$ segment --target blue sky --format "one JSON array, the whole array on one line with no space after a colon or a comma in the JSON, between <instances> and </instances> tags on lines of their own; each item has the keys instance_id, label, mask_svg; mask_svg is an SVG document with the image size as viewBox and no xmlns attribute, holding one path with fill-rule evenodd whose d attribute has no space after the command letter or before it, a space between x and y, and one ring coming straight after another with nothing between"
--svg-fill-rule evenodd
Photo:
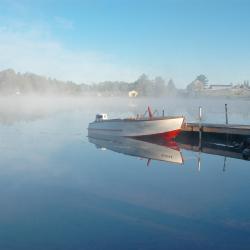
<instances>
[{"instance_id":1,"label":"blue sky","mask_svg":"<svg viewBox=\"0 0 250 250\"><path fill-rule=\"evenodd\" d=\"M250 1L238 0L217 1L209 0L168 0L162 1L122 0L62 1L0 0L0 69L11 68L21 72L32 72L60 79L86 83L108 80L119 80L134 81L140 74L145 73L152 77L160 75L167 79L172 78L179 87L184 86L193 80L200 73L206 74L211 83L220 83L239 82L250 78Z\"/></svg>"}]
</instances>

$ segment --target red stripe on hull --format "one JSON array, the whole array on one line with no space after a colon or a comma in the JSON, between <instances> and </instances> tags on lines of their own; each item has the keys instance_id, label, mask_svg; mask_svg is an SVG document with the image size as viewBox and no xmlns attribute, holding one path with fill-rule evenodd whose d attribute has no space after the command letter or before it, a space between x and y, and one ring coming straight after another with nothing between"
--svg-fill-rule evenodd
<instances>
[{"instance_id":1,"label":"red stripe on hull","mask_svg":"<svg viewBox=\"0 0 250 250\"><path fill-rule=\"evenodd\" d=\"M147 138L154 137L152 138L158 137L158 138L162 137L167 140L170 140L175 138L181 131L181 129L177 129L179 130L175 130L167 132L155 134L144 135L140 136L131 136L129 137L136 138Z\"/></svg>"},{"instance_id":2,"label":"red stripe on hull","mask_svg":"<svg viewBox=\"0 0 250 250\"><path fill-rule=\"evenodd\" d=\"M165 139L171 139L175 138L179 133L180 135L181 129L177 129L179 130L175 130L161 134L163 135Z\"/></svg>"}]
</instances>

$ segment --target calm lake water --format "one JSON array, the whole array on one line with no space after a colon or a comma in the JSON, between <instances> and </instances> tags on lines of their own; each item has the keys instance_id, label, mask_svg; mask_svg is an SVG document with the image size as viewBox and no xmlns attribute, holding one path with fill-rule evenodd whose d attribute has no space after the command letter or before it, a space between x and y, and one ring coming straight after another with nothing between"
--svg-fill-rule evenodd
<instances>
[{"instance_id":1,"label":"calm lake water","mask_svg":"<svg viewBox=\"0 0 250 250\"><path fill-rule=\"evenodd\" d=\"M187 249L250 249L250 161L215 155L195 152L180 148L183 164L152 160L147 167L147 159L116 152L90 142L87 136L87 127L97 112L106 112L112 117L125 117L144 112L148 104L160 111L165 108L165 114L184 114L189 121L196 121L199 105L203 106L205 122L225 122L224 103L228 103L230 123L250 124L250 101L220 100L188 100L144 99L92 98L72 99L58 98L0 99L0 105L0 249L47 249Z\"/></svg>"}]
</instances>

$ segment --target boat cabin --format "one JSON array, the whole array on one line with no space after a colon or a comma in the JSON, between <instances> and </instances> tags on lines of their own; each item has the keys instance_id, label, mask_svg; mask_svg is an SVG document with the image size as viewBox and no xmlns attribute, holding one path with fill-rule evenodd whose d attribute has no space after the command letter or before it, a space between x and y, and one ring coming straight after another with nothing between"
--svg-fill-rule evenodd
<instances>
[{"instance_id":1,"label":"boat cabin","mask_svg":"<svg viewBox=\"0 0 250 250\"><path fill-rule=\"evenodd\" d=\"M96 120L94 121L99 122L105 120L109 119L108 118L107 114L103 113L104 114L97 114L96 116Z\"/></svg>"}]
</instances>

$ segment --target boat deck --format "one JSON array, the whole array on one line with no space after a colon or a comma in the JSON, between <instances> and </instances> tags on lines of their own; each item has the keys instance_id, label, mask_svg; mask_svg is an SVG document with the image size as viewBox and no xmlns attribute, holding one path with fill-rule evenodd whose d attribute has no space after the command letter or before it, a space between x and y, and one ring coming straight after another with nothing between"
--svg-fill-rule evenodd
<instances>
[{"instance_id":1,"label":"boat deck","mask_svg":"<svg viewBox=\"0 0 250 250\"><path fill-rule=\"evenodd\" d=\"M98 121L93 121L96 122L119 122L117 121L123 122L140 121L149 121L164 120L169 119L184 118L184 116L163 116L165 117L159 116L161 117L154 117L150 119L148 118L127 118L121 119L123 118L113 119L109 119Z\"/></svg>"}]
</instances>

